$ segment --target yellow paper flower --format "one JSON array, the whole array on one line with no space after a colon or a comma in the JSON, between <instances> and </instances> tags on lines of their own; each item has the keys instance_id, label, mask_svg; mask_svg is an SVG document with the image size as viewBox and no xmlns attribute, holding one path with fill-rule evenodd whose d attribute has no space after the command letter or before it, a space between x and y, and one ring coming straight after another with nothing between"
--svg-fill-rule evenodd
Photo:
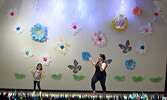
<instances>
[{"instance_id":1,"label":"yellow paper flower","mask_svg":"<svg viewBox=\"0 0 167 100\"><path fill-rule=\"evenodd\" d=\"M55 43L55 50L56 50L63 54L64 55L65 55L68 49L71 45L68 43L66 43L64 39L60 39L57 43L56 45Z\"/></svg>"},{"instance_id":2,"label":"yellow paper flower","mask_svg":"<svg viewBox=\"0 0 167 100\"><path fill-rule=\"evenodd\" d=\"M124 16L124 15L120 15L116 17L115 17L111 22L110 24L113 29L117 31L124 31L127 27L128 22L127 17Z\"/></svg>"}]
</instances>

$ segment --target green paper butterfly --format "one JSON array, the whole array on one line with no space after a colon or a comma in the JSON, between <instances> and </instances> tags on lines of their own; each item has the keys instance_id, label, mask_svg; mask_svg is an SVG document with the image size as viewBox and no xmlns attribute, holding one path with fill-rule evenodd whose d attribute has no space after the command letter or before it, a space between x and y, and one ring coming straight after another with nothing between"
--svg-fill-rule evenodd
<instances>
[{"instance_id":1,"label":"green paper butterfly","mask_svg":"<svg viewBox=\"0 0 167 100\"><path fill-rule=\"evenodd\" d=\"M123 48L123 53L127 53L127 52L132 50L132 47L130 45L129 40L127 40L125 45L121 44L119 44L119 46L122 50Z\"/></svg>"},{"instance_id":2,"label":"green paper butterfly","mask_svg":"<svg viewBox=\"0 0 167 100\"><path fill-rule=\"evenodd\" d=\"M85 77L86 76L77 76L75 73L73 76L74 80L79 81L83 80Z\"/></svg>"},{"instance_id":3,"label":"green paper butterfly","mask_svg":"<svg viewBox=\"0 0 167 100\"><path fill-rule=\"evenodd\" d=\"M144 80L144 78L140 76L139 77L133 76L132 79L134 82L140 82Z\"/></svg>"},{"instance_id":4,"label":"green paper butterfly","mask_svg":"<svg viewBox=\"0 0 167 100\"><path fill-rule=\"evenodd\" d=\"M22 79L26 77L25 74L14 73L16 79Z\"/></svg>"},{"instance_id":5,"label":"green paper butterfly","mask_svg":"<svg viewBox=\"0 0 167 100\"><path fill-rule=\"evenodd\" d=\"M125 76L124 75L122 76L115 76L114 79L119 82L123 82L125 80Z\"/></svg>"},{"instance_id":6,"label":"green paper butterfly","mask_svg":"<svg viewBox=\"0 0 167 100\"><path fill-rule=\"evenodd\" d=\"M58 74L52 74L51 77L56 80L61 80L63 75L61 74L56 75Z\"/></svg>"},{"instance_id":7,"label":"green paper butterfly","mask_svg":"<svg viewBox=\"0 0 167 100\"><path fill-rule=\"evenodd\" d=\"M81 65L78 65L78 64L77 60L74 60L74 66L72 65L68 65L68 67L72 70L73 70L74 73L76 73L81 70Z\"/></svg>"}]
</instances>

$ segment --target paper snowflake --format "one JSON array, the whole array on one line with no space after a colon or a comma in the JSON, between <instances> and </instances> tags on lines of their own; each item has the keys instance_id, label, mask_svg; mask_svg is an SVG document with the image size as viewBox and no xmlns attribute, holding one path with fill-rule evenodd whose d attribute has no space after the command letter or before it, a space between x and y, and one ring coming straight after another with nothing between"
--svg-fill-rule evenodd
<instances>
[{"instance_id":1,"label":"paper snowflake","mask_svg":"<svg viewBox=\"0 0 167 100\"><path fill-rule=\"evenodd\" d=\"M17 35L23 32L24 31L24 27L20 24L19 23L15 24L12 28L12 29L15 35L16 34Z\"/></svg>"},{"instance_id":2,"label":"paper snowflake","mask_svg":"<svg viewBox=\"0 0 167 100\"><path fill-rule=\"evenodd\" d=\"M139 41L136 49L136 53L137 52L142 55L143 54L145 54L148 49L148 47L146 43L140 40Z\"/></svg>"},{"instance_id":3,"label":"paper snowflake","mask_svg":"<svg viewBox=\"0 0 167 100\"><path fill-rule=\"evenodd\" d=\"M47 67L50 63L51 61L51 56L46 53L42 54L40 54L39 63L42 63L42 65L47 65Z\"/></svg>"},{"instance_id":4,"label":"paper snowflake","mask_svg":"<svg viewBox=\"0 0 167 100\"><path fill-rule=\"evenodd\" d=\"M145 36L152 34L152 30L151 23L147 23L146 25L138 27L140 28L138 29L142 32L139 33L144 34L145 34Z\"/></svg>"},{"instance_id":5,"label":"paper snowflake","mask_svg":"<svg viewBox=\"0 0 167 100\"><path fill-rule=\"evenodd\" d=\"M99 33L94 33L94 37L93 35L92 39L94 42L94 44L100 46L98 47L102 47L106 45L107 39L106 35L100 31L97 32Z\"/></svg>"},{"instance_id":6,"label":"paper snowflake","mask_svg":"<svg viewBox=\"0 0 167 100\"><path fill-rule=\"evenodd\" d=\"M66 43L64 39L60 39L57 43L56 45L55 43L55 50L56 50L63 54L64 55L65 55L68 49L71 45L68 43Z\"/></svg>"}]
</instances>

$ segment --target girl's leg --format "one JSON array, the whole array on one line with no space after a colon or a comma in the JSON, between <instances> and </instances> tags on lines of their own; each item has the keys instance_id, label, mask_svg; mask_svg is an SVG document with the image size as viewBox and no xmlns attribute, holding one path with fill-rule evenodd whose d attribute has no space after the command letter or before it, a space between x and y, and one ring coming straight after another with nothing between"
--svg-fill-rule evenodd
<instances>
[{"instance_id":1,"label":"girl's leg","mask_svg":"<svg viewBox=\"0 0 167 100\"><path fill-rule=\"evenodd\" d=\"M37 83L39 91L41 91L40 85L40 81L37 82Z\"/></svg>"},{"instance_id":2,"label":"girl's leg","mask_svg":"<svg viewBox=\"0 0 167 100\"><path fill-rule=\"evenodd\" d=\"M102 87L103 93L106 93L106 88L105 83L106 79L106 75L101 77L100 78L100 82Z\"/></svg>"},{"instance_id":3,"label":"girl's leg","mask_svg":"<svg viewBox=\"0 0 167 100\"><path fill-rule=\"evenodd\" d=\"M93 78L92 76L91 85L92 89L95 93L95 85L98 80L97 76L94 74Z\"/></svg>"},{"instance_id":4,"label":"girl's leg","mask_svg":"<svg viewBox=\"0 0 167 100\"><path fill-rule=\"evenodd\" d=\"M36 81L34 81L34 91L36 91Z\"/></svg>"}]
</instances>

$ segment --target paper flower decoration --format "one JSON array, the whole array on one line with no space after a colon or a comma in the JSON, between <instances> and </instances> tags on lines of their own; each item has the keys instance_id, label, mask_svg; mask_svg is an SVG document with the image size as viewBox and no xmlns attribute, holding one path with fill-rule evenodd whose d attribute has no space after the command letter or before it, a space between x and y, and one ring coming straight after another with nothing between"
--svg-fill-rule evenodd
<instances>
[{"instance_id":1,"label":"paper flower decoration","mask_svg":"<svg viewBox=\"0 0 167 100\"><path fill-rule=\"evenodd\" d=\"M154 83L159 83L161 81L162 77L153 77L149 79L151 80L150 81Z\"/></svg>"},{"instance_id":2,"label":"paper flower decoration","mask_svg":"<svg viewBox=\"0 0 167 100\"><path fill-rule=\"evenodd\" d=\"M133 76L132 79L134 82L140 82L144 80L145 79L141 76L135 77L137 76Z\"/></svg>"},{"instance_id":3,"label":"paper flower decoration","mask_svg":"<svg viewBox=\"0 0 167 100\"><path fill-rule=\"evenodd\" d=\"M12 28L13 32L17 35L23 32L24 31L24 27L20 24L19 23L15 24Z\"/></svg>"},{"instance_id":4,"label":"paper flower decoration","mask_svg":"<svg viewBox=\"0 0 167 100\"><path fill-rule=\"evenodd\" d=\"M86 77L84 76L79 76L75 74L74 73L73 77L75 81L80 81L84 79Z\"/></svg>"},{"instance_id":5,"label":"paper flower decoration","mask_svg":"<svg viewBox=\"0 0 167 100\"><path fill-rule=\"evenodd\" d=\"M127 52L132 50L132 46L131 48L130 44L128 39L125 44L126 45L120 44L119 45L119 46L122 50L123 48L123 53L127 53Z\"/></svg>"},{"instance_id":6,"label":"paper flower decoration","mask_svg":"<svg viewBox=\"0 0 167 100\"><path fill-rule=\"evenodd\" d=\"M56 45L55 43L55 50L56 50L63 54L64 56L66 54L67 50L70 46L70 44L65 42L65 40L64 39L60 39L57 43Z\"/></svg>"},{"instance_id":7,"label":"paper flower decoration","mask_svg":"<svg viewBox=\"0 0 167 100\"><path fill-rule=\"evenodd\" d=\"M41 42L45 41L47 36L48 30L48 28L44 26L40 25L42 24L37 23L37 24L33 26L35 27L32 27L30 31L31 33L32 39L36 41Z\"/></svg>"},{"instance_id":8,"label":"paper flower decoration","mask_svg":"<svg viewBox=\"0 0 167 100\"><path fill-rule=\"evenodd\" d=\"M16 79L22 79L26 77L25 74L14 73Z\"/></svg>"},{"instance_id":9,"label":"paper flower decoration","mask_svg":"<svg viewBox=\"0 0 167 100\"><path fill-rule=\"evenodd\" d=\"M63 75L61 74L56 75L58 74L52 74L51 77L55 80L61 80Z\"/></svg>"},{"instance_id":10,"label":"paper flower decoration","mask_svg":"<svg viewBox=\"0 0 167 100\"><path fill-rule=\"evenodd\" d=\"M79 24L73 23L72 23L69 28L71 29L69 30L71 30L73 35L74 35L79 32L79 30L83 29L82 28Z\"/></svg>"},{"instance_id":11,"label":"paper flower decoration","mask_svg":"<svg viewBox=\"0 0 167 100\"><path fill-rule=\"evenodd\" d=\"M160 7L156 8L153 9L154 13L152 22L154 22L158 19L163 19L164 17L161 12L161 11Z\"/></svg>"},{"instance_id":12,"label":"paper flower decoration","mask_svg":"<svg viewBox=\"0 0 167 100\"><path fill-rule=\"evenodd\" d=\"M32 50L28 48L24 48L22 51L22 54L23 58L28 58L33 56Z\"/></svg>"},{"instance_id":13,"label":"paper flower decoration","mask_svg":"<svg viewBox=\"0 0 167 100\"><path fill-rule=\"evenodd\" d=\"M143 54L145 54L147 50L148 47L146 43L140 40L139 41L136 49L136 53L137 52L142 55Z\"/></svg>"},{"instance_id":14,"label":"paper flower decoration","mask_svg":"<svg viewBox=\"0 0 167 100\"><path fill-rule=\"evenodd\" d=\"M127 27L128 22L127 17L124 16L124 15L120 15L118 16L112 20L110 24L113 29L117 31L124 31Z\"/></svg>"},{"instance_id":15,"label":"paper flower decoration","mask_svg":"<svg viewBox=\"0 0 167 100\"><path fill-rule=\"evenodd\" d=\"M127 66L127 69L134 69L136 65L136 62L134 60L130 59L125 61L125 65Z\"/></svg>"},{"instance_id":16,"label":"paper flower decoration","mask_svg":"<svg viewBox=\"0 0 167 100\"><path fill-rule=\"evenodd\" d=\"M133 14L137 16L139 16L142 12L142 11L139 7L135 7L133 10Z\"/></svg>"},{"instance_id":17,"label":"paper flower decoration","mask_svg":"<svg viewBox=\"0 0 167 100\"><path fill-rule=\"evenodd\" d=\"M72 70L73 70L74 73L76 73L81 70L81 65L78 65L78 64L77 60L74 60L74 66L72 65L68 65L68 67Z\"/></svg>"},{"instance_id":18,"label":"paper flower decoration","mask_svg":"<svg viewBox=\"0 0 167 100\"><path fill-rule=\"evenodd\" d=\"M100 46L98 47L102 47L106 45L107 39L106 35L100 31L97 32L99 33L94 33L94 37L92 37L92 39L94 42L94 44Z\"/></svg>"},{"instance_id":19,"label":"paper flower decoration","mask_svg":"<svg viewBox=\"0 0 167 100\"><path fill-rule=\"evenodd\" d=\"M50 64L51 60L51 58L48 54L44 53L45 54L40 54L39 62L43 64L41 65L47 65L48 66Z\"/></svg>"},{"instance_id":20,"label":"paper flower decoration","mask_svg":"<svg viewBox=\"0 0 167 100\"><path fill-rule=\"evenodd\" d=\"M138 29L142 32L139 33L144 34L145 34L145 36L152 34L152 30L151 23L147 23L146 25L138 27L140 28Z\"/></svg>"},{"instance_id":21,"label":"paper flower decoration","mask_svg":"<svg viewBox=\"0 0 167 100\"><path fill-rule=\"evenodd\" d=\"M18 10L15 8L12 9L11 7L8 12L7 10L7 12L8 20L11 21L9 20L15 19L18 15Z\"/></svg>"},{"instance_id":22,"label":"paper flower decoration","mask_svg":"<svg viewBox=\"0 0 167 100\"><path fill-rule=\"evenodd\" d=\"M122 76L115 76L114 79L119 82L123 82L125 80L125 76L124 75Z\"/></svg>"},{"instance_id":23,"label":"paper flower decoration","mask_svg":"<svg viewBox=\"0 0 167 100\"><path fill-rule=\"evenodd\" d=\"M89 57L91 57L90 53L86 51L84 52L82 52L82 59L85 60L89 60Z\"/></svg>"}]
</instances>

